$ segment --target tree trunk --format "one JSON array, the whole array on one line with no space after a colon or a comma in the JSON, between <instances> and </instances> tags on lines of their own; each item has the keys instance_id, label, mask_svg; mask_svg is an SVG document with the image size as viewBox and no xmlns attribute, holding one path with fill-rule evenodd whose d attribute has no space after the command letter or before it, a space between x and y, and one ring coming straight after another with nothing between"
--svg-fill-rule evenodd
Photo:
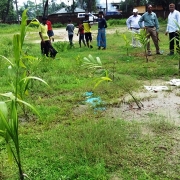
<instances>
[{"instance_id":1,"label":"tree trunk","mask_svg":"<svg viewBox=\"0 0 180 180\"><path fill-rule=\"evenodd\" d=\"M10 8L10 4L11 0L9 0L7 1L7 5L6 8L7 6L6 11L3 19L3 23L5 23L7 19L9 12Z\"/></svg>"}]
</instances>

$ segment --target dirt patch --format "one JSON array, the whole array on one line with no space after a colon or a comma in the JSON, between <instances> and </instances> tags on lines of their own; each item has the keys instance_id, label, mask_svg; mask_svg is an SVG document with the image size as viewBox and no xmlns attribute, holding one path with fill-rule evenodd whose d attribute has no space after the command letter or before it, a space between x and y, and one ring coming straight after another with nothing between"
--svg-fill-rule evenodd
<instances>
[{"instance_id":1,"label":"dirt patch","mask_svg":"<svg viewBox=\"0 0 180 180\"><path fill-rule=\"evenodd\" d=\"M68 34L66 30L66 28L59 28L61 29L56 29L52 30L54 31L54 36L55 42L60 41L64 42L65 41L69 41L68 38ZM40 43L40 39L38 31L36 32L31 32L27 33L25 40L27 42L36 43ZM108 29L107 27L106 33L108 34L112 34L117 32L120 33L127 31L127 29L125 26L124 28L120 27L122 28ZM75 28L74 33L73 40L74 42L78 42L79 38L79 36L77 36L78 28ZM92 36L93 40L96 40L97 34L98 31L96 30L92 30ZM36 39L34 40L32 40L32 39L33 36L33 39Z\"/></svg>"}]
</instances>

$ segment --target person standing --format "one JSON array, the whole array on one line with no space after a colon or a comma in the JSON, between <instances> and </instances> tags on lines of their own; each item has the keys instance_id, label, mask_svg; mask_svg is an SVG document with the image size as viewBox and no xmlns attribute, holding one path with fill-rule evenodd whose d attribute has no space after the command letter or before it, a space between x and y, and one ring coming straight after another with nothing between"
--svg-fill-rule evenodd
<instances>
[{"instance_id":1,"label":"person standing","mask_svg":"<svg viewBox=\"0 0 180 180\"><path fill-rule=\"evenodd\" d=\"M42 54L46 55L48 58L50 53L50 57L55 58L56 54L58 53L53 47L50 41L48 34L47 35L48 28L46 23L47 19L48 18L44 17L42 18L42 22L39 26L39 35L41 39L41 50Z\"/></svg>"},{"instance_id":2,"label":"person standing","mask_svg":"<svg viewBox=\"0 0 180 180\"><path fill-rule=\"evenodd\" d=\"M140 47L142 46L140 42L138 42L140 41L136 39L135 36L136 33L140 33L140 27L138 23L139 19L140 21L141 15L138 14L138 9L133 9L133 15L132 15L126 20L127 28L131 30L132 32L132 46L135 47Z\"/></svg>"},{"instance_id":3,"label":"person standing","mask_svg":"<svg viewBox=\"0 0 180 180\"><path fill-rule=\"evenodd\" d=\"M85 37L87 46L91 48L93 48L93 46L91 44L92 40L91 27L89 19L89 14L85 14L85 20L83 22Z\"/></svg>"},{"instance_id":4,"label":"person standing","mask_svg":"<svg viewBox=\"0 0 180 180\"><path fill-rule=\"evenodd\" d=\"M74 28L74 24L73 26L72 22L70 18L68 21L68 23L66 27L66 31L68 31L68 35L69 41L71 46L73 46L73 42Z\"/></svg>"},{"instance_id":5,"label":"person standing","mask_svg":"<svg viewBox=\"0 0 180 180\"><path fill-rule=\"evenodd\" d=\"M81 40L83 43L85 47L86 45L84 38L84 29L83 22L81 19L80 22L78 26L78 30L77 37L79 34L79 44L81 48Z\"/></svg>"},{"instance_id":6,"label":"person standing","mask_svg":"<svg viewBox=\"0 0 180 180\"><path fill-rule=\"evenodd\" d=\"M97 41L98 49L100 50L102 46L102 50L105 50L106 48L106 32L107 24L105 18L103 18L104 13L102 12L104 11L100 11L99 13L98 24L98 30Z\"/></svg>"},{"instance_id":7,"label":"person standing","mask_svg":"<svg viewBox=\"0 0 180 180\"><path fill-rule=\"evenodd\" d=\"M54 43L54 33L52 29L52 24L50 20L48 18L46 22L46 23L48 27L48 33L47 31L50 41L51 39Z\"/></svg>"},{"instance_id":8,"label":"person standing","mask_svg":"<svg viewBox=\"0 0 180 180\"><path fill-rule=\"evenodd\" d=\"M156 54L160 55L161 53L159 48L159 44L158 40L159 41L158 35L159 27L159 23L156 15L153 11L152 13L152 5L148 5L147 10L148 11L144 13L139 20L138 23L140 27L141 28L145 29L147 33L147 38L151 39L149 38L151 37L154 43L156 50ZM148 56L151 56L150 41L149 41L147 45ZM142 24L143 23L144 20L144 28Z\"/></svg>"},{"instance_id":9,"label":"person standing","mask_svg":"<svg viewBox=\"0 0 180 180\"><path fill-rule=\"evenodd\" d=\"M179 28L180 26L180 12L176 10L175 9L175 4L171 3L169 6L170 14L169 12L168 18L168 22L165 35L169 34L169 47L170 53L167 55L174 55L174 42L176 38L176 50L179 54L180 53L179 38L178 30L179 32L180 30ZM179 27L178 26L179 24Z\"/></svg>"}]
</instances>

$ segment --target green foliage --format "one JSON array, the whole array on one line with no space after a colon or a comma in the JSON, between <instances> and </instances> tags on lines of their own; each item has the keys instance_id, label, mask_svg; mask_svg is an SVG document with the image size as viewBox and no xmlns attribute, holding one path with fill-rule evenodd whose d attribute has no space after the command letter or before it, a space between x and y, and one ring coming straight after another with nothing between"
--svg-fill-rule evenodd
<instances>
[{"instance_id":1,"label":"green foliage","mask_svg":"<svg viewBox=\"0 0 180 180\"><path fill-rule=\"evenodd\" d=\"M139 41L142 45L144 49L146 60L146 62L148 62L147 51L147 45L150 40L151 39L147 38L148 34L147 34L146 30L140 30L140 33L136 33L135 36Z\"/></svg>"},{"instance_id":2,"label":"green foliage","mask_svg":"<svg viewBox=\"0 0 180 180\"><path fill-rule=\"evenodd\" d=\"M61 23L54 23L53 26L53 28L59 28L64 27L66 26Z\"/></svg>"},{"instance_id":3,"label":"green foliage","mask_svg":"<svg viewBox=\"0 0 180 180\"><path fill-rule=\"evenodd\" d=\"M124 34L120 34L123 39L125 43L126 51L127 53L127 57L129 54L129 49L130 43L129 38L127 38L126 34L122 33Z\"/></svg>"},{"instance_id":4,"label":"green foliage","mask_svg":"<svg viewBox=\"0 0 180 180\"><path fill-rule=\"evenodd\" d=\"M100 77L95 78L94 80L95 84L94 88L95 88L101 83L105 81L112 81L108 76L108 71L102 67L102 63L99 57L96 57L96 59L93 58L92 55L89 54L88 58L86 57L83 58L84 61L83 62L82 66L84 66L88 69L96 70L100 69L101 70L101 74Z\"/></svg>"},{"instance_id":5,"label":"green foliage","mask_svg":"<svg viewBox=\"0 0 180 180\"><path fill-rule=\"evenodd\" d=\"M126 19L110 19L106 22L111 26L124 25L126 25Z\"/></svg>"},{"instance_id":6,"label":"green foliage","mask_svg":"<svg viewBox=\"0 0 180 180\"><path fill-rule=\"evenodd\" d=\"M13 58L14 59L10 60L4 56L0 56L7 61L10 65L8 68L9 78L11 80L11 84L13 91L8 93L0 94L2 96L8 99L4 101L0 101L0 136L3 137L6 143L8 154L9 160L12 161L12 157L13 157L18 167L20 179L23 180L24 178L24 174L22 170L21 160L20 155L19 137L18 126L19 123L17 109L18 104L22 106L25 114L24 106L28 106L38 114L38 113L34 107L28 103L24 101L23 101L25 93L26 95L27 93L29 82L29 80L33 79L38 80L46 84L48 84L46 82L39 78L38 77L28 76L27 70L25 65L23 61L28 59L28 57L23 54L22 49L23 44L26 33L26 22L27 18L26 11L27 13L26 9L23 13L21 25L20 34L14 34L13 39ZM10 103L9 107L9 111L8 112L7 104ZM11 139L12 141L14 143L11 143Z\"/></svg>"},{"instance_id":7,"label":"green foliage","mask_svg":"<svg viewBox=\"0 0 180 180\"><path fill-rule=\"evenodd\" d=\"M70 49L72 48L68 42L59 42L61 41L57 42L53 44L55 48L56 48L58 52L66 52Z\"/></svg>"}]
</instances>

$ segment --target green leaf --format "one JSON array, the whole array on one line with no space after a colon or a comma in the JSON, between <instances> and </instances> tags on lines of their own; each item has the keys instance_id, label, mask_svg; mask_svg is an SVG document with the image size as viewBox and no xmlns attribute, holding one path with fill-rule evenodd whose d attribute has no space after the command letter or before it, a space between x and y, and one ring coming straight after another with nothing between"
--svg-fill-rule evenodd
<instances>
[{"instance_id":1,"label":"green leaf","mask_svg":"<svg viewBox=\"0 0 180 180\"><path fill-rule=\"evenodd\" d=\"M24 40L26 33L27 19L27 9L23 11L21 25L20 36L21 36L20 40L21 39L20 41L21 49L24 42Z\"/></svg>"},{"instance_id":2,"label":"green leaf","mask_svg":"<svg viewBox=\"0 0 180 180\"><path fill-rule=\"evenodd\" d=\"M1 101L0 102L0 110L5 118L7 119L8 115L8 111L7 104L5 102Z\"/></svg>"},{"instance_id":3,"label":"green leaf","mask_svg":"<svg viewBox=\"0 0 180 180\"><path fill-rule=\"evenodd\" d=\"M20 81L26 81L30 79L37 80L42 82L48 86L48 85L43 79L33 76L29 76L24 78Z\"/></svg>"},{"instance_id":4,"label":"green leaf","mask_svg":"<svg viewBox=\"0 0 180 180\"><path fill-rule=\"evenodd\" d=\"M101 65L102 67L102 63L99 57L96 57L97 63Z\"/></svg>"},{"instance_id":5,"label":"green leaf","mask_svg":"<svg viewBox=\"0 0 180 180\"><path fill-rule=\"evenodd\" d=\"M91 62L95 62L95 60L91 54L89 54L88 57L91 61Z\"/></svg>"},{"instance_id":6,"label":"green leaf","mask_svg":"<svg viewBox=\"0 0 180 180\"><path fill-rule=\"evenodd\" d=\"M22 100L18 99L17 98L17 102L21 103L29 107L39 116L40 116L37 110L30 104Z\"/></svg>"},{"instance_id":7,"label":"green leaf","mask_svg":"<svg viewBox=\"0 0 180 180\"><path fill-rule=\"evenodd\" d=\"M4 140L6 135L5 131L1 130L0 131L0 136L4 138Z\"/></svg>"},{"instance_id":8,"label":"green leaf","mask_svg":"<svg viewBox=\"0 0 180 180\"><path fill-rule=\"evenodd\" d=\"M15 34L13 37L13 51L16 65L19 67L20 56L21 48L20 35L19 34Z\"/></svg>"},{"instance_id":9,"label":"green leaf","mask_svg":"<svg viewBox=\"0 0 180 180\"><path fill-rule=\"evenodd\" d=\"M8 159L10 164L12 165L13 159L13 155L11 147L9 143L7 143L6 146L7 151L8 155Z\"/></svg>"},{"instance_id":10,"label":"green leaf","mask_svg":"<svg viewBox=\"0 0 180 180\"><path fill-rule=\"evenodd\" d=\"M0 57L2 57L3 58L13 66L13 64L9 59L4 56L0 55Z\"/></svg>"}]
</instances>

